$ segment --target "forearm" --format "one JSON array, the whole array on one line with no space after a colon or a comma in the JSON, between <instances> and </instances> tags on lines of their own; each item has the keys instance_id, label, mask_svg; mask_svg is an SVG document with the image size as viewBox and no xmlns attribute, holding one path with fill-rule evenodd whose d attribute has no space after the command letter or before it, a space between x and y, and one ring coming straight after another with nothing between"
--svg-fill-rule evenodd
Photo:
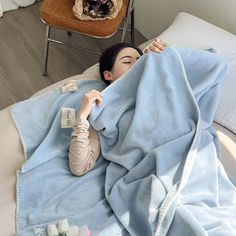
<instances>
[{"instance_id":1,"label":"forearm","mask_svg":"<svg viewBox=\"0 0 236 236\"><path fill-rule=\"evenodd\" d=\"M97 159L100 154L100 146L98 137L97 132L93 129L91 127L89 131L89 122L85 119L78 119L77 125L73 128L72 137L69 150L69 165L71 172L75 175L79 176L84 174L94 167L95 164Z\"/></svg>"}]
</instances>

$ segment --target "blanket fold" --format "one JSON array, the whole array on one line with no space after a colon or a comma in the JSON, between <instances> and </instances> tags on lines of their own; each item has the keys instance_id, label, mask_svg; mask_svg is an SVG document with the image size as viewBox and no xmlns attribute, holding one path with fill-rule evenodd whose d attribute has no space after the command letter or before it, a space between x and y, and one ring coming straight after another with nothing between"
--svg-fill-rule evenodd
<instances>
[{"instance_id":1,"label":"blanket fold","mask_svg":"<svg viewBox=\"0 0 236 236\"><path fill-rule=\"evenodd\" d=\"M88 225L92 231L92 235L201 235L234 235L236 231L236 189L227 176L219 160L218 140L214 130L211 126L217 104L220 83L228 69L225 62L215 54L201 50L176 47L169 47L159 54L150 53L141 57L130 71L102 91L103 101L101 109L94 105L90 118L90 123L99 133L102 154L93 170L81 177L72 176L68 169L67 153L71 131L59 129L59 113L61 106L72 107L78 109L83 93L91 87L101 90L105 87L100 81L89 81L81 83L76 93L63 95L56 91L33 100L19 104L13 108L12 113L21 135L28 160L19 176L19 186L18 235L29 235L35 227L43 228L63 217L68 219L71 224ZM30 110L36 122L47 118L44 127L37 125L34 131L25 131L25 126L30 120L21 115ZM37 129L39 136L33 140L29 137L34 136ZM49 100L47 108L42 105Z\"/></svg>"}]
</instances>

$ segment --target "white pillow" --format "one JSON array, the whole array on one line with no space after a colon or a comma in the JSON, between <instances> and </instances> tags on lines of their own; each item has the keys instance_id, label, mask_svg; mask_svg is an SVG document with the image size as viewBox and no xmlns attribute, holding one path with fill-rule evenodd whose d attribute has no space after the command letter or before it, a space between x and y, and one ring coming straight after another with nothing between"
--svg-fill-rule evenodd
<instances>
[{"instance_id":1,"label":"white pillow","mask_svg":"<svg viewBox=\"0 0 236 236\"><path fill-rule=\"evenodd\" d=\"M216 49L217 53L222 56L226 59L229 65L229 70L226 78L223 82L218 107L214 120L218 123L222 125L230 130L236 134L236 36L232 34L227 31L222 29L203 20L194 16L184 12L180 12L172 23L159 37L168 44L175 44L188 47L205 48L210 46Z\"/></svg>"}]
</instances>

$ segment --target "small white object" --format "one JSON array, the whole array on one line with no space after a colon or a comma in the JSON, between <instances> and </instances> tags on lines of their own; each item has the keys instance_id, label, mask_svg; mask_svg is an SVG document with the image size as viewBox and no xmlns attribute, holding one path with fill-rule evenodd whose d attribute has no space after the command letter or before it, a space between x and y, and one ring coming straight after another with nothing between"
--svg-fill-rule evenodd
<instances>
[{"instance_id":1,"label":"small white object","mask_svg":"<svg viewBox=\"0 0 236 236\"><path fill-rule=\"evenodd\" d=\"M73 92L77 90L78 88L76 82L76 80L70 80L66 82L62 85L62 93L71 92Z\"/></svg>"},{"instance_id":2,"label":"small white object","mask_svg":"<svg viewBox=\"0 0 236 236\"><path fill-rule=\"evenodd\" d=\"M70 228L69 230L69 224L67 220L68 219L62 219L64 220L60 220L58 223L58 229L59 233L69 233Z\"/></svg>"},{"instance_id":3,"label":"small white object","mask_svg":"<svg viewBox=\"0 0 236 236\"><path fill-rule=\"evenodd\" d=\"M79 236L79 227L75 225L71 226L70 225L69 232L69 236Z\"/></svg>"},{"instance_id":4,"label":"small white object","mask_svg":"<svg viewBox=\"0 0 236 236\"><path fill-rule=\"evenodd\" d=\"M55 224L50 224L49 226L48 224L47 230L48 236L58 236L59 234L58 230Z\"/></svg>"},{"instance_id":5,"label":"small white object","mask_svg":"<svg viewBox=\"0 0 236 236\"><path fill-rule=\"evenodd\" d=\"M61 116L61 128L69 128L73 127L76 123L76 120L75 109L71 108L62 108L61 111L62 111Z\"/></svg>"}]
</instances>

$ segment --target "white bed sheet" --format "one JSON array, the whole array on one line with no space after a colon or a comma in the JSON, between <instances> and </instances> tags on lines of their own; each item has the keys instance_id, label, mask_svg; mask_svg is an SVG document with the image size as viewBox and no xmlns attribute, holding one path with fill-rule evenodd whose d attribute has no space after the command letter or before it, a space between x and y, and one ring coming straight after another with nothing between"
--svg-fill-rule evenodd
<instances>
[{"instance_id":1,"label":"white bed sheet","mask_svg":"<svg viewBox=\"0 0 236 236\"><path fill-rule=\"evenodd\" d=\"M25 7L34 3L37 0L0 0L0 17L4 15L2 14L7 11L18 9L20 7Z\"/></svg>"}]
</instances>

